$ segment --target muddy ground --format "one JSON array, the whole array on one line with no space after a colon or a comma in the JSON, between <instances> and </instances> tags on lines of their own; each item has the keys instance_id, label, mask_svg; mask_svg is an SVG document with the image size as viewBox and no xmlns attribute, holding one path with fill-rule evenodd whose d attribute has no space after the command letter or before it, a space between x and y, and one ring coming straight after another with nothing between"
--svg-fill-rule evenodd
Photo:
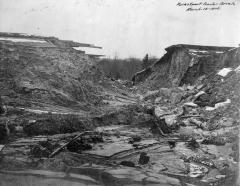
<instances>
[{"instance_id":1,"label":"muddy ground","mask_svg":"<svg viewBox=\"0 0 240 186\"><path fill-rule=\"evenodd\" d=\"M214 120L217 110L207 111L193 102L179 103L177 107L170 103L167 105L163 103L156 104L151 102L156 100L156 93L149 92L142 100L135 98L133 102L111 100L108 105L120 109L90 118L82 118L81 122L72 115L51 114L52 119L47 121L45 113L38 113L39 120L36 116L31 110L23 110L19 111L24 118L23 124L16 126L16 110L12 109L9 115L1 117L2 121L10 118L15 127L6 142L1 145L1 185L49 185L92 185L218 185L237 185L239 156L238 137L239 126L237 120L227 117L221 117ZM54 121L61 116L71 121L61 124L55 122L63 122L63 120ZM218 114L224 110L229 109L229 105L219 109ZM162 101L170 102L173 97L169 97ZM73 124L71 128L66 127L69 123ZM199 91L195 86L193 93ZM90 124L95 127L85 127ZM74 122L77 127L74 129ZM29 120L25 121L27 116ZM212 123L208 122L212 119Z\"/></svg>"}]
</instances>

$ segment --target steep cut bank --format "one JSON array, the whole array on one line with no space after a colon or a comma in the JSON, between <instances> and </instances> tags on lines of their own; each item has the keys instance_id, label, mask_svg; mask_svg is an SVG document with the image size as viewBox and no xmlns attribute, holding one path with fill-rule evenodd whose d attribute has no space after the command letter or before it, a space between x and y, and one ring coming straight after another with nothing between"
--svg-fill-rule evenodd
<instances>
[{"instance_id":1,"label":"steep cut bank","mask_svg":"<svg viewBox=\"0 0 240 186\"><path fill-rule=\"evenodd\" d=\"M40 106L46 104L58 105L68 107L81 106L79 103L87 101L93 103L98 101L97 91L95 87L97 87L99 82L103 77L101 72L94 65L93 61L83 54L71 48L61 48L53 47L49 48L41 47L32 47L0 42L0 73L1 77L0 88L0 93L4 100L5 104L15 106L29 107L34 106Z\"/></svg>"},{"instance_id":2,"label":"steep cut bank","mask_svg":"<svg viewBox=\"0 0 240 186\"><path fill-rule=\"evenodd\" d=\"M136 73L133 79L136 84L140 84L151 89L155 88L154 89L162 87L173 87L180 86L184 84L193 84L197 81L199 77L210 74L217 69L227 65L231 65L238 60L238 56L235 53L239 50L232 47L199 46L197 45L186 45L180 44L171 46L165 49L168 52L152 66L140 72Z\"/></svg>"}]
</instances>

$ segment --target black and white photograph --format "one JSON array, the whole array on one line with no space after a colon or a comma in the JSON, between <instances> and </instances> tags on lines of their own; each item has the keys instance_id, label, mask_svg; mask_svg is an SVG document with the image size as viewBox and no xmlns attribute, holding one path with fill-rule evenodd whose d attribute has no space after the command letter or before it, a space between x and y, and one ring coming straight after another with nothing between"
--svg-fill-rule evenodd
<instances>
[{"instance_id":1,"label":"black and white photograph","mask_svg":"<svg viewBox=\"0 0 240 186\"><path fill-rule=\"evenodd\" d=\"M58 0L0 0L0 186L240 186L239 173L240 89L240 0Z\"/></svg>"}]
</instances>

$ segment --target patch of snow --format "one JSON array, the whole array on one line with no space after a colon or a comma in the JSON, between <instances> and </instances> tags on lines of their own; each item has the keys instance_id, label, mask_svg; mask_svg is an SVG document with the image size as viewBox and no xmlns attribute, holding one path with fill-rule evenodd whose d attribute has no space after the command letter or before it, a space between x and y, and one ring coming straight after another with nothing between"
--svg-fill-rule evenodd
<instances>
[{"instance_id":1,"label":"patch of snow","mask_svg":"<svg viewBox=\"0 0 240 186\"><path fill-rule=\"evenodd\" d=\"M210 111L215 110L215 107L212 107L206 106L205 110Z\"/></svg>"},{"instance_id":2,"label":"patch of snow","mask_svg":"<svg viewBox=\"0 0 240 186\"><path fill-rule=\"evenodd\" d=\"M240 72L240 64L238 67L233 70L238 73Z\"/></svg>"},{"instance_id":3,"label":"patch of snow","mask_svg":"<svg viewBox=\"0 0 240 186\"><path fill-rule=\"evenodd\" d=\"M192 102L188 102L183 104L185 106L193 107L197 107L198 105Z\"/></svg>"},{"instance_id":4,"label":"patch of snow","mask_svg":"<svg viewBox=\"0 0 240 186\"><path fill-rule=\"evenodd\" d=\"M194 86L192 86L188 85L187 88L188 90L192 90L196 87Z\"/></svg>"},{"instance_id":5,"label":"patch of snow","mask_svg":"<svg viewBox=\"0 0 240 186\"><path fill-rule=\"evenodd\" d=\"M20 38L14 38L0 37L0 40L10 41L15 42L28 42L43 43L48 43L44 40L34 39Z\"/></svg>"},{"instance_id":6,"label":"patch of snow","mask_svg":"<svg viewBox=\"0 0 240 186\"><path fill-rule=\"evenodd\" d=\"M224 178L227 176L225 175L216 175L215 178L219 179Z\"/></svg>"},{"instance_id":7,"label":"patch of snow","mask_svg":"<svg viewBox=\"0 0 240 186\"><path fill-rule=\"evenodd\" d=\"M232 100L228 99L224 102L222 102L215 104L215 107L220 108L218 107L222 107L226 105L231 103L231 101Z\"/></svg>"},{"instance_id":8,"label":"patch of snow","mask_svg":"<svg viewBox=\"0 0 240 186\"><path fill-rule=\"evenodd\" d=\"M72 47L76 50L84 51L86 54L103 55L104 55L102 49L97 48L83 47Z\"/></svg>"},{"instance_id":9,"label":"patch of snow","mask_svg":"<svg viewBox=\"0 0 240 186\"><path fill-rule=\"evenodd\" d=\"M0 152L1 152L5 145L0 145Z\"/></svg>"},{"instance_id":10,"label":"patch of snow","mask_svg":"<svg viewBox=\"0 0 240 186\"><path fill-rule=\"evenodd\" d=\"M222 53L225 51L217 51L211 50L213 51L201 50L189 49L190 52L199 53L205 53L203 54L213 52L218 53Z\"/></svg>"},{"instance_id":11,"label":"patch of snow","mask_svg":"<svg viewBox=\"0 0 240 186\"><path fill-rule=\"evenodd\" d=\"M225 77L228 73L232 71L232 68L224 68L220 70L217 74L223 77Z\"/></svg>"},{"instance_id":12,"label":"patch of snow","mask_svg":"<svg viewBox=\"0 0 240 186\"><path fill-rule=\"evenodd\" d=\"M194 53L189 53L194 56L200 57L201 56Z\"/></svg>"},{"instance_id":13,"label":"patch of snow","mask_svg":"<svg viewBox=\"0 0 240 186\"><path fill-rule=\"evenodd\" d=\"M205 50L197 50L191 49L188 51L192 52L196 52L207 53L209 52Z\"/></svg>"},{"instance_id":14,"label":"patch of snow","mask_svg":"<svg viewBox=\"0 0 240 186\"><path fill-rule=\"evenodd\" d=\"M216 106L213 107L209 107L208 105L205 109L208 111L211 111L221 107L223 107L231 103L231 101L232 100L228 99L224 102L221 102L214 105Z\"/></svg>"},{"instance_id":15,"label":"patch of snow","mask_svg":"<svg viewBox=\"0 0 240 186\"><path fill-rule=\"evenodd\" d=\"M200 97L198 96L202 95L206 93L203 91L198 92L195 96L195 98Z\"/></svg>"}]
</instances>

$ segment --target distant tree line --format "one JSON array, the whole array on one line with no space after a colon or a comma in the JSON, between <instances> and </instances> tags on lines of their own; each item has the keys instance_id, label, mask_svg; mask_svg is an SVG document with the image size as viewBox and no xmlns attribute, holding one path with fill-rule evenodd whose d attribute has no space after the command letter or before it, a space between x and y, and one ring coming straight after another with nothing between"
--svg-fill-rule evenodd
<instances>
[{"instance_id":1,"label":"distant tree line","mask_svg":"<svg viewBox=\"0 0 240 186\"><path fill-rule=\"evenodd\" d=\"M112 59L113 58L105 58L98 61L98 65L103 71L107 77L117 80L118 79L127 80L131 80L135 73L140 71L146 68L154 63L157 59L156 57L148 57L148 55L147 55L142 59L132 57L125 59L120 59L116 57Z\"/></svg>"}]
</instances>

